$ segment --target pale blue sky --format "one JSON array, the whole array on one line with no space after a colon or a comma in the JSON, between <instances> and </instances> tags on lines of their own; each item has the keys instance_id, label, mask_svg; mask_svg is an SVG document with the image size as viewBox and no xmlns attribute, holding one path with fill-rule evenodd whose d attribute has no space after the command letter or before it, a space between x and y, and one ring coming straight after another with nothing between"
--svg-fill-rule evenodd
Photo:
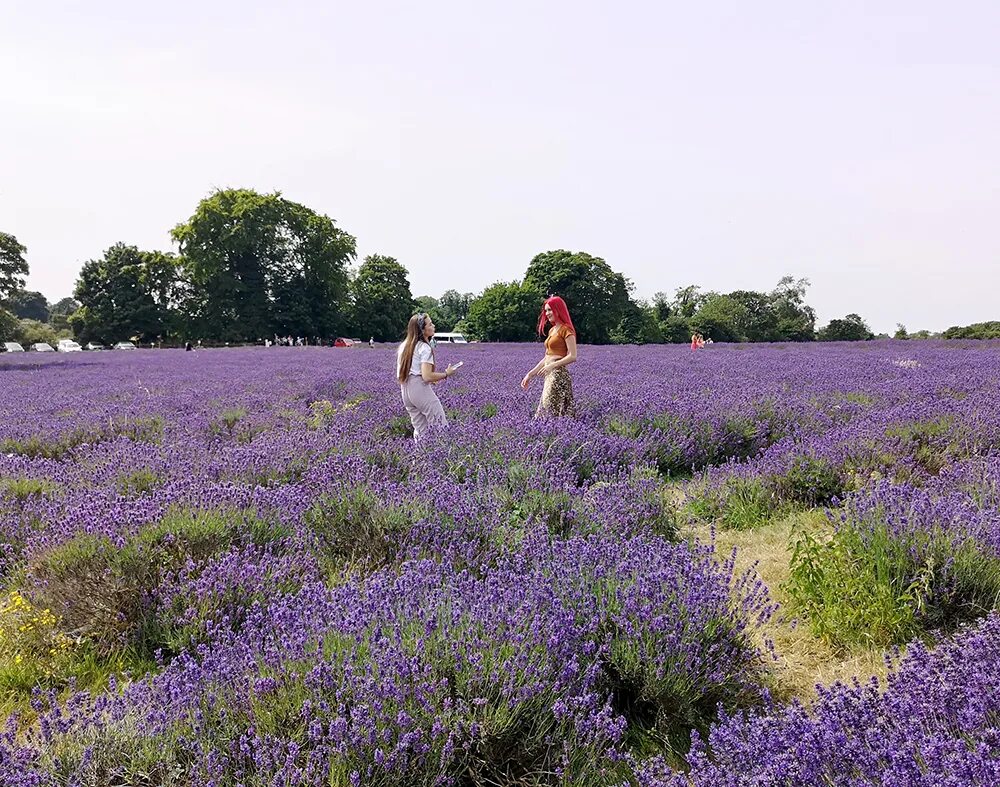
<instances>
[{"instance_id":1,"label":"pale blue sky","mask_svg":"<svg viewBox=\"0 0 1000 787\"><path fill-rule=\"evenodd\" d=\"M497 280L519 278L536 252L562 247L598 254L633 280L640 297L692 283L711 289L770 289L784 273L808 277L821 322L857 310L879 332L903 321L911 330L1000 318L1000 2L978 2L568 2L256 2L60 2L5 0L0 24L0 230L14 233L29 249L30 285L53 300L70 293L80 265L117 241L169 250L168 231L216 186L276 190L330 216L358 239L359 254L393 254L410 270L413 293L438 295L447 288L474 292Z\"/></svg>"}]
</instances>

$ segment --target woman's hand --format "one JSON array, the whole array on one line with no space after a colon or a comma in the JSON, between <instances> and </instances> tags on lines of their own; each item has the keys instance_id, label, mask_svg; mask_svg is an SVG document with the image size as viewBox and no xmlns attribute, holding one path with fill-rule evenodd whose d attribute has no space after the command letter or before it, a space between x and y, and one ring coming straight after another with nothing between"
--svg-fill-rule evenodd
<instances>
[{"instance_id":1,"label":"woman's hand","mask_svg":"<svg viewBox=\"0 0 1000 787\"><path fill-rule=\"evenodd\" d=\"M529 371L522 380L521 385L522 389L527 389L533 376L534 376L533 371Z\"/></svg>"},{"instance_id":2,"label":"woman's hand","mask_svg":"<svg viewBox=\"0 0 1000 787\"><path fill-rule=\"evenodd\" d=\"M450 377L458 368L450 363L446 368L445 373L446 377Z\"/></svg>"}]
</instances>

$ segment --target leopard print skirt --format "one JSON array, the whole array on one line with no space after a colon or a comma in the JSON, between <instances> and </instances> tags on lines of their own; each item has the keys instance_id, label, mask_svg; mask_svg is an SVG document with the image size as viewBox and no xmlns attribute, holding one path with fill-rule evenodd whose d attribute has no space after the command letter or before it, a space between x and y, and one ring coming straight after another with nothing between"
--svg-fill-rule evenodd
<instances>
[{"instance_id":1,"label":"leopard print skirt","mask_svg":"<svg viewBox=\"0 0 1000 787\"><path fill-rule=\"evenodd\" d=\"M539 417L566 416L575 416L575 410L571 376L565 367L560 367L545 375L541 398L535 416Z\"/></svg>"}]
</instances>

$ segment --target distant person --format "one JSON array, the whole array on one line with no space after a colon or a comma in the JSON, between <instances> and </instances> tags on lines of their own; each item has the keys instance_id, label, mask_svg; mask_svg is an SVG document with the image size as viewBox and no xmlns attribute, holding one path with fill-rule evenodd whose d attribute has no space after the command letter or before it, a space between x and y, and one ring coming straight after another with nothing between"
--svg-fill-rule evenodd
<instances>
[{"instance_id":1,"label":"distant person","mask_svg":"<svg viewBox=\"0 0 1000 787\"><path fill-rule=\"evenodd\" d=\"M194 350L195 349L189 339L185 344L185 350L186 352L190 352Z\"/></svg>"},{"instance_id":2,"label":"distant person","mask_svg":"<svg viewBox=\"0 0 1000 787\"><path fill-rule=\"evenodd\" d=\"M691 350L693 352L704 347L705 343L704 339L700 333L695 333L692 335Z\"/></svg>"},{"instance_id":3,"label":"distant person","mask_svg":"<svg viewBox=\"0 0 1000 787\"><path fill-rule=\"evenodd\" d=\"M369 346L370 348L374 348L374 339L372 336L369 340Z\"/></svg>"},{"instance_id":4,"label":"distant person","mask_svg":"<svg viewBox=\"0 0 1000 787\"><path fill-rule=\"evenodd\" d=\"M447 419L440 401L431 386L451 376L457 367L449 365L444 372L436 372L434 354L430 341L435 331L435 325L427 313L418 313L410 318L407 326L406 337L399 347L397 355L397 377L401 387L401 396L414 430L414 439L419 440L426 435L429 428L444 428L447 424Z\"/></svg>"},{"instance_id":5,"label":"distant person","mask_svg":"<svg viewBox=\"0 0 1000 787\"><path fill-rule=\"evenodd\" d=\"M525 375L521 383L522 389L527 389L532 379L540 374L544 377L543 390L534 417L553 416L575 416L575 406L571 378L567 366L577 360L577 350L576 333L565 301L560 296L551 296L544 302L537 326L539 336L544 334L546 323L549 327L545 343L545 357Z\"/></svg>"}]
</instances>

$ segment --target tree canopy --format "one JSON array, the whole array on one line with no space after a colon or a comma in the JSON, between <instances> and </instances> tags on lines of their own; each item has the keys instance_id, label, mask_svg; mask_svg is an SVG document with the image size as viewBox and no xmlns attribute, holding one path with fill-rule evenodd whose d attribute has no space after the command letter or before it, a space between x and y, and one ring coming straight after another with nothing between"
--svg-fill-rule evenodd
<instances>
[{"instance_id":1,"label":"tree canopy","mask_svg":"<svg viewBox=\"0 0 1000 787\"><path fill-rule=\"evenodd\" d=\"M6 307L20 319L30 319L42 322L48 322L50 315L50 308L47 300L42 293L35 291L20 290L13 293L6 301Z\"/></svg>"},{"instance_id":2,"label":"tree canopy","mask_svg":"<svg viewBox=\"0 0 1000 787\"><path fill-rule=\"evenodd\" d=\"M429 312L440 332L461 330L483 340L532 340L543 299L558 294L566 300L581 343L686 343L694 331L720 342L837 341L875 338L857 313L833 321L817 332L815 310L805 302L809 280L784 275L772 291L736 290L716 293L693 284L676 288L672 297L658 291L649 301L636 299L631 281L601 258L582 251L550 250L533 256L521 281L498 282L477 295L451 288L438 295L412 296L407 269L392 257L370 254L354 272L348 268L356 253L356 240L327 216L275 193L265 194L249 189L219 189L200 201L191 217L170 231L179 248L178 256L117 244L100 259L86 262L77 283L76 298L63 298L51 308L41 293L25 291L26 249L11 235L0 232L0 304L6 311L4 325L13 325L18 317L48 322L57 332L71 325L80 338L115 341L127 335L143 339L188 337L228 343L258 342L273 335L329 338L350 334L388 341L399 339L414 309ZM993 336L991 323L949 329L945 337ZM929 336L927 330L910 334L899 325L897 338Z\"/></svg>"},{"instance_id":3,"label":"tree canopy","mask_svg":"<svg viewBox=\"0 0 1000 787\"><path fill-rule=\"evenodd\" d=\"M544 297L559 295L566 301L581 343L603 344L611 342L611 333L620 323L629 305L629 283L622 274L616 272L602 259L583 252L556 250L537 254L529 265L523 281Z\"/></svg>"},{"instance_id":4,"label":"tree canopy","mask_svg":"<svg viewBox=\"0 0 1000 787\"><path fill-rule=\"evenodd\" d=\"M0 301L5 301L16 292L23 289L29 269L25 256L27 249L11 234L0 232Z\"/></svg>"},{"instance_id":5,"label":"tree canopy","mask_svg":"<svg viewBox=\"0 0 1000 787\"><path fill-rule=\"evenodd\" d=\"M468 314L463 324L464 329L474 338L487 341L529 341L537 337L537 323L543 299L541 293L531 284L516 281L507 283L499 282L488 287L470 305Z\"/></svg>"},{"instance_id":6,"label":"tree canopy","mask_svg":"<svg viewBox=\"0 0 1000 787\"><path fill-rule=\"evenodd\" d=\"M381 255L370 255L365 258L350 286L353 299L353 319L352 324L361 337L373 337L378 341L393 341L401 339L405 332L407 323L414 311L414 302L406 269L394 258Z\"/></svg>"},{"instance_id":7,"label":"tree canopy","mask_svg":"<svg viewBox=\"0 0 1000 787\"><path fill-rule=\"evenodd\" d=\"M81 304L74 297L68 296L59 300L51 307L50 312L51 315L69 316L79 309Z\"/></svg>"},{"instance_id":8,"label":"tree canopy","mask_svg":"<svg viewBox=\"0 0 1000 787\"><path fill-rule=\"evenodd\" d=\"M966 326L952 326L943 332L942 337L946 339L1000 339L1000 321L989 321L987 322L976 323Z\"/></svg>"},{"instance_id":9,"label":"tree canopy","mask_svg":"<svg viewBox=\"0 0 1000 787\"><path fill-rule=\"evenodd\" d=\"M72 318L74 332L81 341L98 341L106 344L133 338L143 341L151 341L171 334L175 328L175 312L177 259L171 255L156 251L140 251L137 247L119 243L108 249L102 258L84 263L73 294L81 305Z\"/></svg>"},{"instance_id":10,"label":"tree canopy","mask_svg":"<svg viewBox=\"0 0 1000 787\"><path fill-rule=\"evenodd\" d=\"M219 190L202 200L189 220L176 226L171 233L181 250L183 274L187 287L183 308L188 318L187 334L227 341L255 340L274 335L331 336L345 328L348 299L347 263L355 257L355 238L336 227L333 220L302 205L283 198L279 193L263 194L247 189Z\"/></svg>"},{"instance_id":11,"label":"tree canopy","mask_svg":"<svg viewBox=\"0 0 1000 787\"><path fill-rule=\"evenodd\" d=\"M852 313L841 319L831 320L829 324L818 332L817 338L822 341L863 341L873 339L874 335L865 322L859 315Z\"/></svg>"}]
</instances>

